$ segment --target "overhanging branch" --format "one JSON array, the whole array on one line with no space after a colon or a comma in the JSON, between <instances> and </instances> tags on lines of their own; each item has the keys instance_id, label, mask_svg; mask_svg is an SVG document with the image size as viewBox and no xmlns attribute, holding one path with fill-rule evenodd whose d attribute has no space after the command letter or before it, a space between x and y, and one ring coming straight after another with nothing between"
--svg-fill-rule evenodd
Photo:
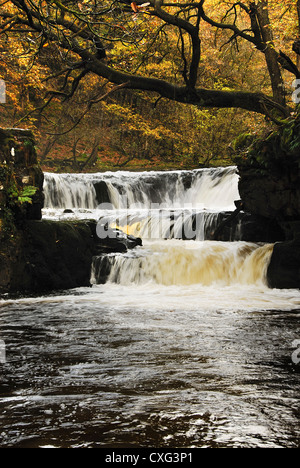
<instances>
[{"instance_id":1,"label":"overhanging branch","mask_svg":"<svg viewBox=\"0 0 300 468\"><path fill-rule=\"evenodd\" d=\"M13 2L19 5L20 16L15 19L19 25L32 29L49 41L55 42L60 48L80 57L83 71L81 77L87 72L91 72L117 85L132 89L156 93L160 96L171 100L204 108L238 108L257 113L265 114L265 107L262 102L268 101L268 109L273 107L286 116L288 109L280 105L270 98L259 93L236 91L222 91L205 89L196 87L197 73L201 50L201 43L199 37L199 30L200 18L207 18L203 11L203 1L194 5L198 10L198 15L196 25L166 12L162 9L162 2L152 0L151 4L155 6L155 14L164 21L189 33L193 42L193 54L188 83L184 86L179 86L166 80L146 77L122 72L108 65L101 59L93 46L95 37L94 32L88 29L84 29L64 18L60 18L59 23L64 28L63 32L52 18L45 23L45 17L41 18L35 11L31 12L29 20L27 13L18 1ZM254 42L255 38L242 32L234 26L228 26L229 29ZM90 41L85 46L78 39L78 34L85 41ZM212 22L213 25L219 27L218 23ZM73 84L78 85L78 79ZM227 28L226 24L221 26Z\"/></svg>"}]
</instances>

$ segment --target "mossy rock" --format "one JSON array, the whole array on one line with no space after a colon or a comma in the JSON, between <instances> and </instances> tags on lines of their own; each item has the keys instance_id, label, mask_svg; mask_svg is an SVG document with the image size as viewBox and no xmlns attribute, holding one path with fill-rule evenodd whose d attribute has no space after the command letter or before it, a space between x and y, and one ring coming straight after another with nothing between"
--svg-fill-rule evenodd
<instances>
[{"instance_id":1,"label":"mossy rock","mask_svg":"<svg viewBox=\"0 0 300 468\"><path fill-rule=\"evenodd\" d=\"M252 140L248 134L244 134L237 138L233 144L233 148L236 152L236 162L239 166L252 167L257 169L260 174L271 173L277 175L288 172L291 168L300 167L300 114L295 117L292 117L283 122L281 127L265 135L258 137L252 136Z\"/></svg>"},{"instance_id":2,"label":"mossy rock","mask_svg":"<svg viewBox=\"0 0 300 468\"><path fill-rule=\"evenodd\" d=\"M232 146L233 150L236 151L244 150L250 146L253 142L256 137L254 134L244 133L240 135L233 141Z\"/></svg>"}]
</instances>

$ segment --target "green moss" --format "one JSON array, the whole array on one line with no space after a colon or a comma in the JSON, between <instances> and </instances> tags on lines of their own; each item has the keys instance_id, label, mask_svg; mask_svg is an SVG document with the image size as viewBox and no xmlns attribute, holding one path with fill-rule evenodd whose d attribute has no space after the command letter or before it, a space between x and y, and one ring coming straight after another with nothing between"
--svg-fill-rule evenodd
<instances>
[{"instance_id":1,"label":"green moss","mask_svg":"<svg viewBox=\"0 0 300 468\"><path fill-rule=\"evenodd\" d=\"M22 219L22 213L25 213L26 205L32 204L32 199L38 190L37 187L29 186L22 186L18 183L14 172L9 166L2 164L0 167L0 185L1 195L0 200L1 204L0 209L0 240L7 240L14 236L16 232L16 225L21 217Z\"/></svg>"},{"instance_id":2,"label":"green moss","mask_svg":"<svg viewBox=\"0 0 300 468\"><path fill-rule=\"evenodd\" d=\"M234 140L232 144L232 148L236 151L243 150L249 147L253 142L255 138L255 135L247 133L244 133L240 135Z\"/></svg>"},{"instance_id":3,"label":"green moss","mask_svg":"<svg viewBox=\"0 0 300 468\"><path fill-rule=\"evenodd\" d=\"M292 117L283 122L282 126L278 129L267 134L259 137L252 136L252 140L246 135L239 137L232 146L236 152L235 162L240 166L252 167L261 173L268 172L279 174L285 173L286 169L291 167L300 168L300 113ZM248 140L250 144L246 145Z\"/></svg>"},{"instance_id":4,"label":"green moss","mask_svg":"<svg viewBox=\"0 0 300 468\"><path fill-rule=\"evenodd\" d=\"M16 233L16 229L14 216L12 211L11 209L4 207L6 208L1 208L0 215L0 241L3 241L10 240L14 237Z\"/></svg>"}]
</instances>

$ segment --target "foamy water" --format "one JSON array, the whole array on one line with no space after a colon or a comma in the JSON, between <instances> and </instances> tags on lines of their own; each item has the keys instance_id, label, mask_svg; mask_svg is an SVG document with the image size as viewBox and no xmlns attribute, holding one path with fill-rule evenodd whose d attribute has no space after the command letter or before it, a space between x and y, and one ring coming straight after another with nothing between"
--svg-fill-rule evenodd
<instances>
[{"instance_id":1,"label":"foamy water","mask_svg":"<svg viewBox=\"0 0 300 468\"><path fill-rule=\"evenodd\" d=\"M210 242L204 236L217 226L219 210L234 210L234 201L238 199L238 180L235 168L148 174L112 173L101 175L46 175L46 207L43 214L49 219L94 219L123 228L125 232L142 235L144 245L127 253L95 257L91 269L91 287L50 294L44 297L8 298L0 300L0 338L5 346L7 363L1 366L0 395L0 447L46 447L136 448L143 447L176 448L258 448L297 448L300 442L299 366L293 358L300 335L299 319L300 295L299 290L273 290L267 287L266 274L274 245L242 242ZM183 227L194 228L194 220L187 215L191 211L199 216L199 233L196 241L168 238L166 231L179 232ZM98 208L98 181L103 181L111 206L107 209ZM165 216L165 204L172 213ZM72 209L73 213L63 214L64 209ZM153 209L152 202L162 205Z\"/></svg>"}]
</instances>

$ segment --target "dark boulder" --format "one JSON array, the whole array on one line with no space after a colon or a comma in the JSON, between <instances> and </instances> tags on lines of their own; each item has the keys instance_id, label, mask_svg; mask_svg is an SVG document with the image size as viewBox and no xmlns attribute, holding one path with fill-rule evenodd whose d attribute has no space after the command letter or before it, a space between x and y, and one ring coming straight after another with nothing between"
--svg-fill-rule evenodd
<instances>
[{"instance_id":1,"label":"dark boulder","mask_svg":"<svg viewBox=\"0 0 300 468\"><path fill-rule=\"evenodd\" d=\"M269 219L256 215L242 211L239 211L234 217L234 213L228 212L223 212L219 214L217 227L211 233L211 239L219 241L233 241L256 242L261 242L272 243L285 240L285 234L283 230L276 220Z\"/></svg>"},{"instance_id":2,"label":"dark boulder","mask_svg":"<svg viewBox=\"0 0 300 468\"><path fill-rule=\"evenodd\" d=\"M300 168L299 164L300 144L300 113L284 121L281 126L276 130L268 134L255 138L249 148L243 148L236 158L240 177L239 182L239 190L245 211L258 216L277 221L282 226L286 223L300 220ZM285 226L285 229L288 239L292 239L292 232L288 233Z\"/></svg>"},{"instance_id":3,"label":"dark boulder","mask_svg":"<svg viewBox=\"0 0 300 468\"><path fill-rule=\"evenodd\" d=\"M110 228L105 224L98 223L96 229L96 244L97 254L99 255L107 253L123 253L138 246L142 246L142 240L133 236L125 234L124 232L118 229L114 229Z\"/></svg>"},{"instance_id":4,"label":"dark boulder","mask_svg":"<svg viewBox=\"0 0 300 468\"><path fill-rule=\"evenodd\" d=\"M240 176L239 187L240 194L244 204L245 210L258 216L279 221L284 221L300 219L300 175L299 166L287 165L284 171L280 173L268 172L259 173L255 170L243 167L239 169Z\"/></svg>"},{"instance_id":5,"label":"dark boulder","mask_svg":"<svg viewBox=\"0 0 300 468\"><path fill-rule=\"evenodd\" d=\"M269 287L276 289L300 289L300 242L298 239L297 241L293 241L275 244L269 267L268 266L267 277Z\"/></svg>"},{"instance_id":6,"label":"dark boulder","mask_svg":"<svg viewBox=\"0 0 300 468\"><path fill-rule=\"evenodd\" d=\"M112 253L125 252L141 244L141 240L128 236L119 230L113 238L99 239L96 234L96 221L49 221L43 220L41 221L27 221L22 230L18 232L13 240L2 247L0 254L0 293L17 292L43 292L70 289L80 287L90 286L91 268L94 256L105 253Z\"/></svg>"},{"instance_id":7,"label":"dark boulder","mask_svg":"<svg viewBox=\"0 0 300 468\"><path fill-rule=\"evenodd\" d=\"M94 183L94 187L96 192L96 198L99 205L102 204L110 204L110 200L109 191L107 185L105 181L97 181Z\"/></svg>"},{"instance_id":8,"label":"dark boulder","mask_svg":"<svg viewBox=\"0 0 300 468\"><path fill-rule=\"evenodd\" d=\"M27 223L24 233L24 239L22 243L22 249L19 261L15 268L12 286L13 290L45 291L63 289L67 289L90 285L90 274L92 258L94 253L94 238L89 223L82 222L76 223L70 222L32 221Z\"/></svg>"},{"instance_id":9,"label":"dark boulder","mask_svg":"<svg viewBox=\"0 0 300 468\"><path fill-rule=\"evenodd\" d=\"M267 278L269 286L276 289L296 289L300 288L300 222L287 223L289 225L285 227L288 233L292 232L292 240L285 242L275 244L271 260L267 272Z\"/></svg>"}]
</instances>

